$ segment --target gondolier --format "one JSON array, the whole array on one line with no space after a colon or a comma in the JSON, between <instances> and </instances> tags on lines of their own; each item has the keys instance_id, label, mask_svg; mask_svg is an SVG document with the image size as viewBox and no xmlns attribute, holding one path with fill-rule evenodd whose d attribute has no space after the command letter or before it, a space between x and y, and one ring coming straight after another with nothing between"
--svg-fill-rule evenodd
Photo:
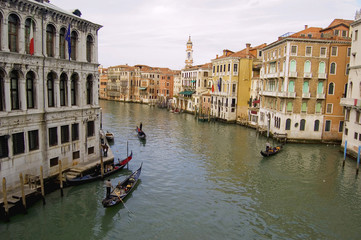
<instances>
[{"instance_id":1,"label":"gondolier","mask_svg":"<svg viewBox=\"0 0 361 240\"><path fill-rule=\"evenodd\" d=\"M108 198L111 192L112 187L113 187L109 178L106 182L106 192L107 190L106 197Z\"/></svg>"}]
</instances>

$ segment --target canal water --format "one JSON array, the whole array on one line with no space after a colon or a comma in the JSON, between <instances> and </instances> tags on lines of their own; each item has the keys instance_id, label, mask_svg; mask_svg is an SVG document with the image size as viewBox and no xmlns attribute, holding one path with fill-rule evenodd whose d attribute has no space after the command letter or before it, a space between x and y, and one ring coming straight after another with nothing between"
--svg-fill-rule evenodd
<instances>
[{"instance_id":1,"label":"canal water","mask_svg":"<svg viewBox=\"0 0 361 240\"><path fill-rule=\"evenodd\" d=\"M27 215L19 215L12 217L10 223L0 223L0 239L176 239L346 239L361 239L361 176L355 177L356 161L347 158L345 168L342 168L343 155L338 146L315 144L286 144L283 151L277 155L267 158L261 157L260 150L265 149L266 137L258 136L254 130L231 124L197 122L193 115L185 114L174 114L162 109L139 104L129 104L107 101L99 101L102 108L103 129L113 131L116 141L110 146L116 158L124 158L128 149L133 152L133 158L129 164L129 169L125 169L110 178L114 185L139 167L142 162L143 166L139 184L135 190L123 204L105 210L101 204L106 192L104 183L100 181L64 189L64 198L60 197L59 190L46 196L46 206L41 201L29 209ZM136 135L135 128L141 121L148 139L144 142L140 141Z\"/></svg>"}]
</instances>

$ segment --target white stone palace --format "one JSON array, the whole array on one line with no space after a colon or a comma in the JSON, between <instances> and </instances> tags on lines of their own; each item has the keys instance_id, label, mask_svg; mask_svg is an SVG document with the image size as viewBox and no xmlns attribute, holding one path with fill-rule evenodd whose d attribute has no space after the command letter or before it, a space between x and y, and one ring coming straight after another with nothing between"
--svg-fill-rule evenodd
<instances>
[{"instance_id":1,"label":"white stone palace","mask_svg":"<svg viewBox=\"0 0 361 240\"><path fill-rule=\"evenodd\" d=\"M0 178L6 177L7 189L14 188L20 184L19 176L20 172L25 176L39 176L42 165L44 178L58 175L60 159L64 170L79 163L93 160L100 157L99 130L101 118L101 112L98 102L98 31L102 26L81 18L81 13L78 9L72 12L65 11L53 5L49 1L37 0L20 0L16 1L4 0L0 2L0 147Z\"/></svg>"}]
</instances>

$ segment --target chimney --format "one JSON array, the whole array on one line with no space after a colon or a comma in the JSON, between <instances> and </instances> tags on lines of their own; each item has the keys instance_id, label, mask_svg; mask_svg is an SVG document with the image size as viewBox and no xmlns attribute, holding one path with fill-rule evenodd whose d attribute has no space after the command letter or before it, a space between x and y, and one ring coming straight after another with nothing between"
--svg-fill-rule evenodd
<instances>
[{"instance_id":1,"label":"chimney","mask_svg":"<svg viewBox=\"0 0 361 240\"><path fill-rule=\"evenodd\" d=\"M250 43L246 43L246 55L249 55L250 48L251 44Z\"/></svg>"},{"instance_id":2,"label":"chimney","mask_svg":"<svg viewBox=\"0 0 361 240\"><path fill-rule=\"evenodd\" d=\"M308 25L305 25L305 29L309 28L308 27Z\"/></svg>"},{"instance_id":3,"label":"chimney","mask_svg":"<svg viewBox=\"0 0 361 240\"><path fill-rule=\"evenodd\" d=\"M227 49L224 49L223 51L223 55L226 56L227 56Z\"/></svg>"},{"instance_id":4,"label":"chimney","mask_svg":"<svg viewBox=\"0 0 361 240\"><path fill-rule=\"evenodd\" d=\"M216 56L216 59L218 59L218 53Z\"/></svg>"}]
</instances>

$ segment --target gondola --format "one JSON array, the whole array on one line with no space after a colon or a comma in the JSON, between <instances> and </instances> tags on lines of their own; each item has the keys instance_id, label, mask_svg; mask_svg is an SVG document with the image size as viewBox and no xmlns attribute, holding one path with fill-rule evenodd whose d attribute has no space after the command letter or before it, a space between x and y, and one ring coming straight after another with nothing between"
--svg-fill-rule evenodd
<instances>
[{"instance_id":1,"label":"gondola","mask_svg":"<svg viewBox=\"0 0 361 240\"><path fill-rule=\"evenodd\" d=\"M103 199L102 203L103 207L107 208L118 204L124 200L134 189L139 179L141 173L142 165L141 163L141 166L134 172L130 175L123 181L116 186L110 194L110 195Z\"/></svg>"},{"instance_id":2,"label":"gondola","mask_svg":"<svg viewBox=\"0 0 361 240\"><path fill-rule=\"evenodd\" d=\"M78 185L94 181L100 179L101 179L100 169L96 169L94 173L81 176L73 178L68 178L70 177L66 176L66 181L67 185ZM114 173L119 171L124 168L127 163L132 159L132 150L131 153L128 157L117 163L111 164L110 169L104 169L104 172L103 177L106 177Z\"/></svg>"},{"instance_id":3,"label":"gondola","mask_svg":"<svg viewBox=\"0 0 361 240\"><path fill-rule=\"evenodd\" d=\"M282 145L278 146L272 148L272 147L265 151L262 151L260 152L262 156L266 157L274 155L278 153L282 150Z\"/></svg>"},{"instance_id":4,"label":"gondola","mask_svg":"<svg viewBox=\"0 0 361 240\"><path fill-rule=\"evenodd\" d=\"M136 130L137 134L139 139L141 139L145 140L146 138L146 134L141 130L139 130L141 129L137 127Z\"/></svg>"}]
</instances>

